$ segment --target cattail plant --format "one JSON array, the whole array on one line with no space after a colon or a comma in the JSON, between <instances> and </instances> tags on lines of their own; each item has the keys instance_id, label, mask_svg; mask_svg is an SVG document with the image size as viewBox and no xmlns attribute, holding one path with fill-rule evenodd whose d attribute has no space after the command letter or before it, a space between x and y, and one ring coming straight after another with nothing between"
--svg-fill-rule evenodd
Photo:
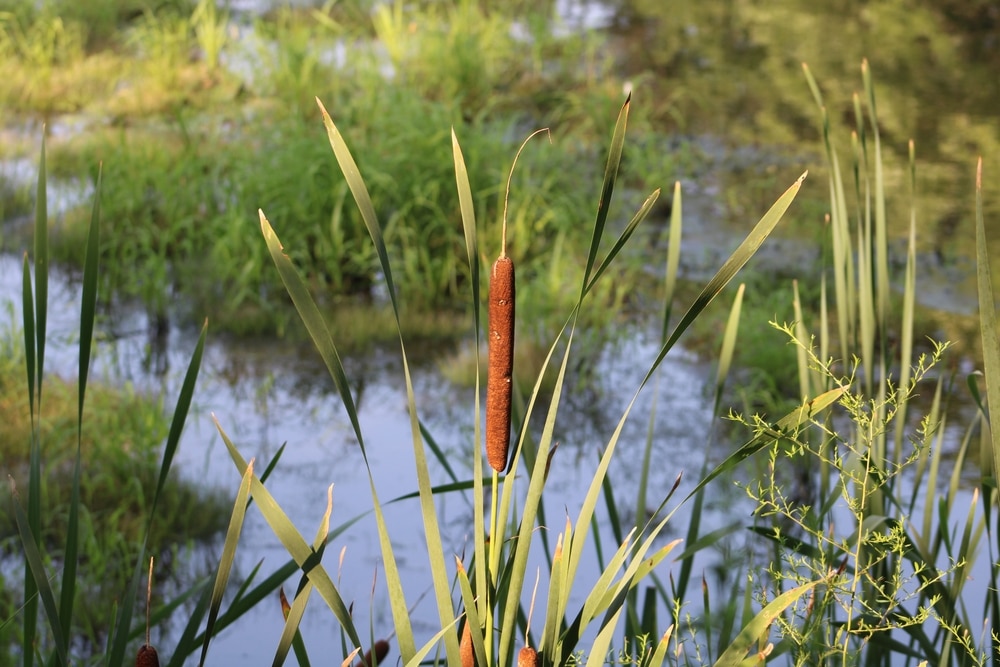
<instances>
[{"instance_id":1,"label":"cattail plant","mask_svg":"<svg viewBox=\"0 0 1000 667\"><path fill-rule=\"evenodd\" d=\"M150 606L152 582L153 563L153 559L151 556L147 584L146 615L146 626L145 643L142 645L137 653L135 661L135 667L159 667L159 661L157 652L150 642Z\"/></svg>"},{"instance_id":2,"label":"cattail plant","mask_svg":"<svg viewBox=\"0 0 1000 667\"><path fill-rule=\"evenodd\" d=\"M388 653L390 648L389 643L385 640L378 640L369 651L365 653L362 659L355 667L374 667L377 665L382 664Z\"/></svg>"},{"instance_id":3,"label":"cattail plant","mask_svg":"<svg viewBox=\"0 0 1000 667\"><path fill-rule=\"evenodd\" d=\"M514 348L515 300L515 274L513 261L507 254L507 207L511 180L517 159L527 143L535 135L549 130L543 129L530 134L524 141L515 156L508 179L505 195L501 239L501 253L492 266L488 294L488 365L486 412L486 448L488 461L494 470L502 472L507 468L511 426L512 384Z\"/></svg>"}]
</instances>

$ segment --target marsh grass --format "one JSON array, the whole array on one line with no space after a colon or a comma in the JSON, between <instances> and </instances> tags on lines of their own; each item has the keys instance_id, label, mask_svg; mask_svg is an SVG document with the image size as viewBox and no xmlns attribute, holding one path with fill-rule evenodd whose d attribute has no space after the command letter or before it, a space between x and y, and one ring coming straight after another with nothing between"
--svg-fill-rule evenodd
<instances>
[{"instance_id":1,"label":"marsh grass","mask_svg":"<svg viewBox=\"0 0 1000 667\"><path fill-rule=\"evenodd\" d=\"M855 125L846 169L854 178L844 178L832 126L817 83L806 68L806 77L820 111L829 169L831 262L821 281L819 315L810 323L804 319L797 288L793 283L794 320L774 324L793 344L801 396L832 387L841 387L840 409L808 432L775 433L759 479L744 488L757 507L752 531L763 539L749 566L767 571L747 585L764 603L782 591L826 575L824 584L776 619L782 637L768 651L802 665L997 664L997 640L980 623L994 613L995 596L988 588L970 589L969 574L994 526L995 499L991 436L984 417L964 425L960 443L946 442L944 406L956 378L940 368L948 345L935 343L926 353L915 350L914 316L919 280L915 233L917 213L914 147L910 143L910 230L901 285L890 285L887 217L874 87L868 64L862 64L863 93L854 97ZM995 349L995 327L980 196L977 192L981 254L979 258L984 349ZM962 492L962 464L973 459L975 438L979 437L981 485L970 494ZM758 433L770 430L766 418L737 418ZM943 448L956 447L954 467L949 475L943 464ZM918 391L934 396L930 403L914 403ZM986 566L991 583L998 574L991 556ZM973 376L967 382L980 401ZM986 360L987 387L992 362Z\"/></svg>"}]
</instances>

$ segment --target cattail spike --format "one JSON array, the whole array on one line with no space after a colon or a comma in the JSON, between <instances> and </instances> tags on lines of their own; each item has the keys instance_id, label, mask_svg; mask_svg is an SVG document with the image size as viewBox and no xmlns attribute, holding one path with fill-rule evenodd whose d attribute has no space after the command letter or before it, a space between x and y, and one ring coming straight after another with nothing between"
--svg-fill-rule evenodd
<instances>
[{"instance_id":1,"label":"cattail spike","mask_svg":"<svg viewBox=\"0 0 1000 667\"><path fill-rule=\"evenodd\" d=\"M357 663L356 667L373 667L382 664L388 653L390 648L389 643L385 640L377 640L373 646L363 657L361 662Z\"/></svg>"},{"instance_id":2,"label":"cattail spike","mask_svg":"<svg viewBox=\"0 0 1000 667\"><path fill-rule=\"evenodd\" d=\"M538 656L536 651L532 647L525 646L519 651L517 663L518 667L537 667L538 663Z\"/></svg>"},{"instance_id":3,"label":"cattail spike","mask_svg":"<svg viewBox=\"0 0 1000 667\"><path fill-rule=\"evenodd\" d=\"M472 642L471 629L468 618L466 618L460 642L460 649L461 667L475 667L475 650Z\"/></svg>"},{"instance_id":4,"label":"cattail spike","mask_svg":"<svg viewBox=\"0 0 1000 667\"><path fill-rule=\"evenodd\" d=\"M486 416L486 446L488 462L497 472L502 472L507 468L510 438L515 309L515 275L513 261L508 257L502 256L493 264L488 295L488 353L489 363L487 383Z\"/></svg>"}]
</instances>

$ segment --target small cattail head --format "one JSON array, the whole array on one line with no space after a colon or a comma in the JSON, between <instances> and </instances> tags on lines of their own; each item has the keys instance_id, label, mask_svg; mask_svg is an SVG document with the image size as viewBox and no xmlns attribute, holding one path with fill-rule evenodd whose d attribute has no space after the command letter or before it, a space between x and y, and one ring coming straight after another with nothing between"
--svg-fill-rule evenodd
<instances>
[{"instance_id":1,"label":"small cattail head","mask_svg":"<svg viewBox=\"0 0 1000 667\"><path fill-rule=\"evenodd\" d=\"M378 664L382 664L388 653L390 648L389 643L385 640L378 640L368 652L363 657L362 661L357 664L356 667L373 667Z\"/></svg>"},{"instance_id":2,"label":"small cattail head","mask_svg":"<svg viewBox=\"0 0 1000 667\"><path fill-rule=\"evenodd\" d=\"M520 651L518 655L518 661L517 663L518 667L537 667L538 663L538 656L536 651L532 647L525 646Z\"/></svg>"},{"instance_id":3,"label":"small cattail head","mask_svg":"<svg viewBox=\"0 0 1000 667\"><path fill-rule=\"evenodd\" d=\"M159 667L159 662L157 653L154 647L148 644L144 644L140 648L136 656L135 663L135 667Z\"/></svg>"},{"instance_id":4,"label":"small cattail head","mask_svg":"<svg viewBox=\"0 0 1000 667\"><path fill-rule=\"evenodd\" d=\"M471 631L471 627L466 619L460 643L461 667L475 667L475 652L472 640Z\"/></svg>"}]
</instances>

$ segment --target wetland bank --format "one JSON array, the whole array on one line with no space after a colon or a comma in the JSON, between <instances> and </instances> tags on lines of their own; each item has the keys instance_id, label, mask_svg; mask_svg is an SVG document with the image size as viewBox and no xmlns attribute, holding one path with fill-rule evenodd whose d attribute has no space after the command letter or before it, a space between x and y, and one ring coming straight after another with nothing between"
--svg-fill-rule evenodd
<instances>
[{"instance_id":1,"label":"wetland bank","mask_svg":"<svg viewBox=\"0 0 1000 667\"><path fill-rule=\"evenodd\" d=\"M496 254L504 181L518 141L536 126L551 126L554 139L529 146L513 176L508 216L512 253L518 263L519 381L526 400L543 357L578 298L610 137L628 84L634 96L606 235L617 236L650 191L682 181L684 231L671 317L664 316L663 270L676 203L665 193L587 298L565 381L551 373L538 400L563 389L553 439L560 443L545 490L551 536L522 567L548 575L561 506L572 515L587 498L597 459L662 338L758 219L807 166L811 174L785 218L749 266L732 378L714 380L734 288L695 321L660 369L659 389L643 392L623 430L594 536L599 548L578 579L593 581L626 527L654 509L683 470L682 495L694 488L703 465L721 462L753 431L718 422L727 406L776 419L828 384L767 321L801 322L820 332L824 300L818 267L831 271L825 302L834 309L835 250L822 220L830 208L818 110L797 62L806 60L820 79L842 163L850 163L849 129L861 126L873 161L868 101L862 91L858 126L849 90L864 90L857 66L867 54L874 69L884 173L890 322L903 322L907 294L916 294L917 352L936 352L921 336L954 342L943 368L981 368L972 177L975 153L995 166L996 114L988 111L990 38L957 10L886 3L843 14L840 2L787 12L739 2L685 8L666 16L638 1L621 6L570 3L502 9L474 3L219 7L204 3L148 9L104 2L102 15L80 16L76 4L11 5L4 17L4 249L30 252L32 171L42 119L46 120L54 283L75 294L90 220L96 164L102 163L102 243L95 376L112 386L134 385L170 410L206 314L210 332L198 387L175 462L181 478L232 499L240 482L209 413L260 469L282 452L268 487L304 536L314 533L328 484L334 481L334 526L372 508L366 464L382 489L417 491L405 386L380 258L323 132L313 97L326 104L352 151L382 223L434 484L472 480L476 363L470 290L476 274L468 262L449 128L461 141L483 257ZM638 650L645 630L662 635L672 617L698 637L674 643L718 659L743 615L785 582L780 571L766 578L747 549L746 524L763 534L788 478L762 451L735 479L676 515L664 533L695 545L663 570L682 582L626 625L623 649ZM935 490L953 493L954 520L963 517L981 467L950 464L979 458L969 446L979 410L968 398L936 402L930 381L910 410L949 416L926 427L912 415L904 442L937 443L925 453L932 473L893 471L892 497L925 516ZM256 223L262 207L327 320L343 358L368 446L366 455L289 302ZM385 550L367 518L330 542L344 557L340 590L384 637L395 623L382 585ZM280 608L274 592L213 641L210 662L252 658L281 644ZM412 521L416 499L384 506L410 602L432 585L424 529ZM470 555L477 550L475 493L468 489L435 494L445 552ZM233 579L281 567L289 555L261 515L248 512ZM78 302L67 296L52 323L48 369L68 378L76 372L73 343ZM220 545L194 546L158 593L165 604L217 568ZM334 616L315 601L300 626L308 653L341 652ZM905 142L917 137L919 226L913 255L919 289L906 286L910 200ZM838 471L865 489L834 456L802 447L787 468L812 455L827 466L815 492L834 503ZM814 655L823 638L802 626L777 643L779 655ZM183 643L183 616L157 624L151 640L167 658ZM709 572L710 597L679 611L692 568ZM816 34L836 10L845 48L816 52ZM442 627L431 602L415 610L413 632L423 642ZM719 609L720 599L742 600L744 580L720 575L736 567L761 576L742 605ZM857 381L878 406L875 356L859 368ZM20 294L20 260L5 260L4 296ZM100 645L113 625L94 623L74 650ZM885 634L925 650L920 623ZM24 628L14 598L6 628L16 646ZM804 568L778 541L771 562ZM784 510L808 537L817 517ZM986 178L984 215L996 218L996 199ZM887 665L906 653L868 646ZM846 360L845 343L832 335L829 354ZM537 619L529 636L554 648ZM545 440L541 414L527 432ZM24 574L3 568L11 591ZM864 173L874 195L874 167ZM46 504L44 518L64 512ZM3 539L18 554L14 533Z\"/></svg>"}]
</instances>

